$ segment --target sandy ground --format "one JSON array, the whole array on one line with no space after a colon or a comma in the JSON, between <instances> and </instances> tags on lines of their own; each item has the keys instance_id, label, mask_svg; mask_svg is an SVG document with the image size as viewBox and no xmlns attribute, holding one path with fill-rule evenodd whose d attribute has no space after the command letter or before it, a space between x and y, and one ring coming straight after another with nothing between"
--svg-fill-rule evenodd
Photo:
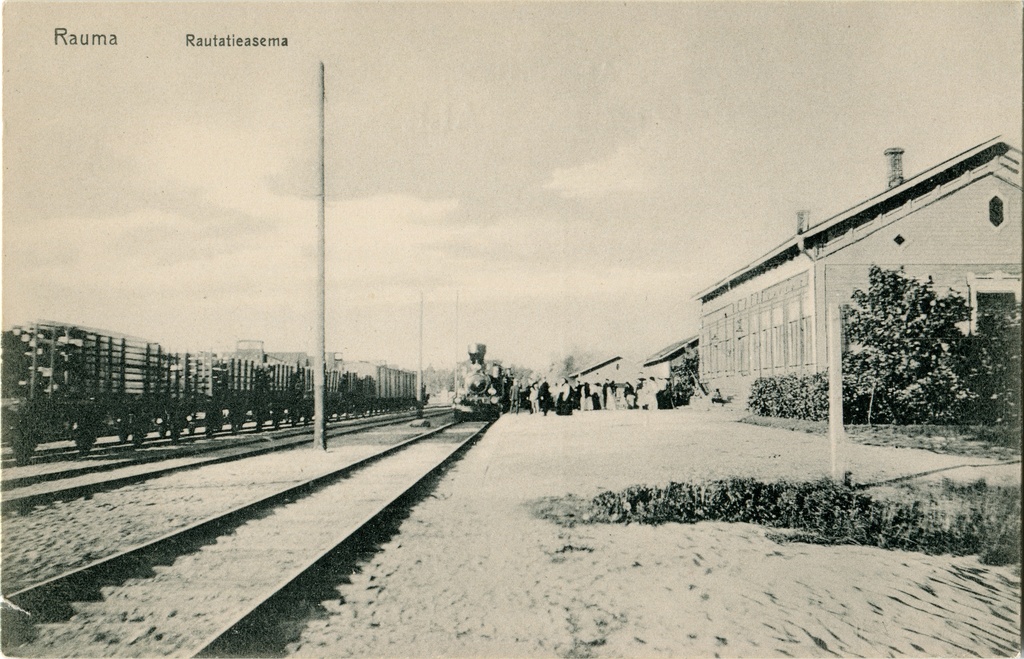
<instances>
[{"instance_id":1,"label":"sandy ground","mask_svg":"<svg viewBox=\"0 0 1024 659\"><path fill-rule=\"evenodd\" d=\"M976 560L858 547L829 547L768 541L763 528L747 524L584 525L567 529L533 515L533 504L545 497L592 494L633 484L734 476L814 478L830 472L829 442L809 434L732 423L725 415L689 410L647 412L603 412L561 417L505 417L447 475L432 496L415 508L398 533L347 583L337 585L338 598L323 603L324 615L307 626L290 652L311 656L1009 656L1020 652L1020 580L1014 568L983 566ZM861 483L943 468L939 475L1019 482L1020 466L953 468L995 462L905 449L850 445L841 452L842 465Z\"/></svg>"}]
</instances>

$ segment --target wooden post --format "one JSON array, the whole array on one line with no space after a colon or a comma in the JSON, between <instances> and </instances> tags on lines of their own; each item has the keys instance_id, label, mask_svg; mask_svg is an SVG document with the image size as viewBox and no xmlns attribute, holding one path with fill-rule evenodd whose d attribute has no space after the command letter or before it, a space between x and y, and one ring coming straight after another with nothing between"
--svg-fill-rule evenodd
<instances>
[{"instance_id":1,"label":"wooden post","mask_svg":"<svg viewBox=\"0 0 1024 659\"><path fill-rule=\"evenodd\" d=\"M35 399L38 373L38 354L40 337L37 325L32 325L29 346L32 350L31 369L29 381L29 399Z\"/></svg>"},{"instance_id":2,"label":"wooden post","mask_svg":"<svg viewBox=\"0 0 1024 659\"><path fill-rule=\"evenodd\" d=\"M325 83L324 64L320 61L319 78L320 87L319 130L319 180L317 233L318 231L317 260L318 268L316 302L316 337L314 361L314 445L321 450L326 450L326 440L324 435L325 343L325 162L324 143L325 121Z\"/></svg>"},{"instance_id":3,"label":"wooden post","mask_svg":"<svg viewBox=\"0 0 1024 659\"><path fill-rule=\"evenodd\" d=\"M107 390L109 392L114 392L113 379L114 379L113 338L109 336L106 337L107 347L107 370L106 374Z\"/></svg>"},{"instance_id":4,"label":"wooden post","mask_svg":"<svg viewBox=\"0 0 1024 659\"><path fill-rule=\"evenodd\" d=\"M52 395L54 388L55 367L56 363L55 359L57 350L57 328L52 326L51 331L50 360L49 364L50 372L50 377L48 387L48 393Z\"/></svg>"},{"instance_id":5,"label":"wooden post","mask_svg":"<svg viewBox=\"0 0 1024 659\"><path fill-rule=\"evenodd\" d=\"M829 403L829 430L831 461L831 475L833 480L837 480L841 477L838 453L840 444L845 440L845 432L843 424L842 358L841 314L837 305L829 303L828 310L828 333L827 337L828 345Z\"/></svg>"},{"instance_id":6,"label":"wooden post","mask_svg":"<svg viewBox=\"0 0 1024 659\"><path fill-rule=\"evenodd\" d=\"M424 308L424 298L422 290L420 293L420 313L419 336L419 355L418 368L416 380L416 399L418 403L418 416L422 417L423 413L423 353Z\"/></svg>"},{"instance_id":7,"label":"wooden post","mask_svg":"<svg viewBox=\"0 0 1024 659\"><path fill-rule=\"evenodd\" d=\"M452 402L455 403L458 393L459 367L461 359L461 353L459 347L459 291L456 289L455 312L455 332L456 354L456 360L453 372L453 385Z\"/></svg>"},{"instance_id":8,"label":"wooden post","mask_svg":"<svg viewBox=\"0 0 1024 659\"><path fill-rule=\"evenodd\" d=\"M119 380L120 384L120 392L123 396L127 392L126 369L127 350L126 339L122 338L120 342Z\"/></svg>"}]
</instances>

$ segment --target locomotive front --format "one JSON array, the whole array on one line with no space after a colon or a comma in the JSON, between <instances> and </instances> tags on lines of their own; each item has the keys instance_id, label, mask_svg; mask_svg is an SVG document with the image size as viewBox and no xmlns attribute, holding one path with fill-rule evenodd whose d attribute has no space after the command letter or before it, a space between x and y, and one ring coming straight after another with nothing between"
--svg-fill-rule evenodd
<instances>
[{"instance_id":1,"label":"locomotive front","mask_svg":"<svg viewBox=\"0 0 1024 659\"><path fill-rule=\"evenodd\" d=\"M505 384L501 366L493 363L489 370L485 361L486 348L485 344L471 344L468 349L469 357L468 369L463 378L462 391L458 392L453 405L455 421L474 420L495 420L502 414Z\"/></svg>"}]
</instances>

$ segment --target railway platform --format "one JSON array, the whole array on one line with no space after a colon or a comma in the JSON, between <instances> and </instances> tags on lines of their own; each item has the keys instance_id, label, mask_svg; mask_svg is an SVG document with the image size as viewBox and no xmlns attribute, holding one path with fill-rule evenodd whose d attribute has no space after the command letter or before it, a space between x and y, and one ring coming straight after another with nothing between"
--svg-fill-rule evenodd
<instances>
[{"instance_id":1,"label":"railway platform","mask_svg":"<svg viewBox=\"0 0 1024 659\"><path fill-rule=\"evenodd\" d=\"M982 566L975 557L932 556L867 547L775 543L759 525L725 523L630 525L556 523L547 512L565 503L635 484L738 476L814 479L829 472L828 441L823 437L737 423L722 411L680 410L581 413L565 417L533 415L503 416L367 562L332 590L333 599L322 603L328 615L309 623L287 652L309 656L776 656L997 654L1015 644L1020 617L1019 579L1009 567ZM979 459L853 444L848 453L854 473L869 479L954 466Z\"/></svg>"}]
</instances>

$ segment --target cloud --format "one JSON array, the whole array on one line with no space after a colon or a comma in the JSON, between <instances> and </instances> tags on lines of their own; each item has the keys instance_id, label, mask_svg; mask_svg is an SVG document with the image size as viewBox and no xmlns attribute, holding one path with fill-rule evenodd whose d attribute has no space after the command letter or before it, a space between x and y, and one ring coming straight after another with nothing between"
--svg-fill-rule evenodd
<instances>
[{"instance_id":1,"label":"cloud","mask_svg":"<svg viewBox=\"0 0 1024 659\"><path fill-rule=\"evenodd\" d=\"M445 199L429 200L405 194L382 194L364 198L344 200L329 204L328 213L328 221L351 222L365 223L370 222L391 227L398 225L433 225L450 220L452 215L459 207L459 201L455 199Z\"/></svg>"},{"instance_id":2,"label":"cloud","mask_svg":"<svg viewBox=\"0 0 1024 659\"><path fill-rule=\"evenodd\" d=\"M620 147L615 153L603 159L590 161L574 167L556 169L544 187L568 198L593 199L615 194L646 192L655 187L654 181L641 162L636 149Z\"/></svg>"}]
</instances>

